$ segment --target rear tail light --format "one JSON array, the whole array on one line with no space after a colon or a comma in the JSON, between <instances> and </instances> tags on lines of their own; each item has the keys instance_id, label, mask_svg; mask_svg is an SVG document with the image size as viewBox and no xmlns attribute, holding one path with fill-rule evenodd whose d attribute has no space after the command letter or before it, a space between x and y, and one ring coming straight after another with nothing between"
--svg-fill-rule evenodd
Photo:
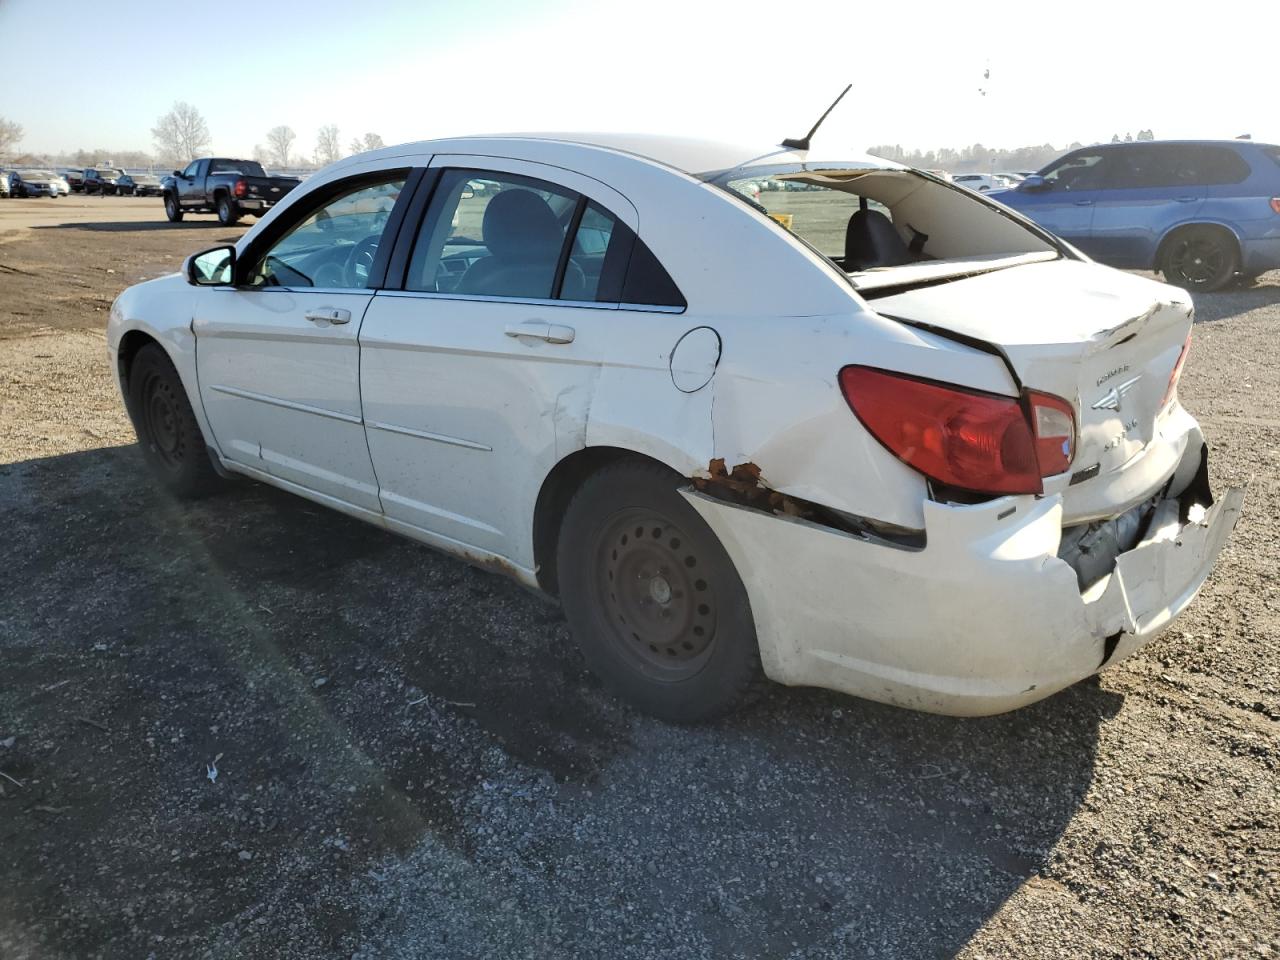
<instances>
[{"instance_id":1,"label":"rear tail light","mask_svg":"<svg viewBox=\"0 0 1280 960\"><path fill-rule=\"evenodd\" d=\"M1165 392L1162 398L1158 409L1163 410L1173 398L1190 348L1192 333L1188 334L1172 372Z\"/></svg>"},{"instance_id":2,"label":"rear tail light","mask_svg":"<svg viewBox=\"0 0 1280 960\"><path fill-rule=\"evenodd\" d=\"M1280 197L1275 198L1271 198L1270 205L1274 213L1280 214Z\"/></svg>"},{"instance_id":3,"label":"rear tail light","mask_svg":"<svg viewBox=\"0 0 1280 960\"><path fill-rule=\"evenodd\" d=\"M1067 471L1073 458L1075 439L1075 426L1074 411L1068 402L1059 397L1028 390L1025 395L1031 411L1036 441L1036 451L1041 477L1053 476Z\"/></svg>"},{"instance_id":4,"label":"rear tail light","mask_svg":"<svg viewBox=\"0 0 1280 960\"><path fill-rule=\"evenodd\" d=\"M242 179L238 179L235 184L233 190L235 197L240 198L245 196L247 189L246 182Z\"/></svg>"},{"instance_id":5,"label":"rear tail light","mask_svg":"<svg viewBox=\"0 0 1280 960\"><path fill-rule=\"evenodd\" d=\"M861 366L848 366L839 371L841 390L853 412L878 441L902 461L936 482L977 493L1000 494L1042 494L1042 478L1066 471L1074 454L1075 422L1072 407L1060 398L1029 391L1019 400Z\"/></svg>"}]
</instances>

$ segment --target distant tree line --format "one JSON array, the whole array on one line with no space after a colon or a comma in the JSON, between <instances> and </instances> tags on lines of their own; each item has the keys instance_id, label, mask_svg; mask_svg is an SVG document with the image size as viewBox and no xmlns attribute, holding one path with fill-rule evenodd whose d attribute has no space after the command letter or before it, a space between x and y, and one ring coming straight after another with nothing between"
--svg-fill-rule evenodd
<instances>
[{"instance_id":1,"label":"distant tree line","mask_svg":"<svg viewBox=\"0 0 1280 960\"><path fill-rule=\"evenodd\" d=\"M934 150L908 150L897 144L882 144L869 147L866 153L923 169L940 169L952 172L992 172L1029 170L1038 170L1061 155L1085 145L1077 141L1060 148L1048 143L1011 148L987 147L979 143L960 148L942 148ZM1155 139L1151 129L1140 130L1137 135L1113 136L1112 142Z\"/></svg>"}]
</instances>

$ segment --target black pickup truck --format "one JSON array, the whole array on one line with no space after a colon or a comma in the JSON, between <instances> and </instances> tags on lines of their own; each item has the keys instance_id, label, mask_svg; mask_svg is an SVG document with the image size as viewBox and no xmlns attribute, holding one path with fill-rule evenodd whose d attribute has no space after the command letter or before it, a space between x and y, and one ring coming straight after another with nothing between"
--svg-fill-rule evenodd
<instances>
[{"instance_id":1,"label":"black pickup truck","mask_svg":"<svg viewBox=\"0 0 1280 960\"><path fill-rule=\"evenodd\" d=\"M298 177L268 176L258 162L226 158L202 158L193 161L181 172L177 171L162 180L162 192L167 219L174 222L181 221L185 213L216 212L221 223L231 225L247 212L260 217L301 182Z\"/></svg>"}]
</instances>

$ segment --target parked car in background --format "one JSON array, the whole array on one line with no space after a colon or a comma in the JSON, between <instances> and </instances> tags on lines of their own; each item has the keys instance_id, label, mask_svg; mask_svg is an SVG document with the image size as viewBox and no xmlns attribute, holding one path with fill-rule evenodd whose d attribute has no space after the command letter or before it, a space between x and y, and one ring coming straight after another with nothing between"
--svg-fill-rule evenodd
<instances>
[{"instance_id":1,"label":"parked car in background","mask_svg":"<svg viewBox=\"0 0 1280 960\"><path fill-rule=\"evenodd\" d=\"M949 182L954 182L954 179L948 171L939 169L929 169L924 171L943 180Z\"/></svg>"},{"instance_id":2,"label":"parked car in background","mask_svg":"<svg viewBox=\"0 0 1280 960\"><path fill-rule=\"evenodd\" d=\"M133 196L160 196L164 193L161 180L158 176L150 174L126 174L118 181L118 188L121 194Z\"/></svg>"},{"instance_id":3,"label":"parked car in background","mask_svg":"<svg viewBox=\"0 0 1280 960\"><path fill-rule=\"evenodd\" d=\"M0 169L0 198L6 198L10 197L10 178L7 171Z\"/></svg>"},{"instance_id":4,"label":"parked car in background","mask_svg":"<svg viewBox=\"0 0 1280 960\"><path fill-rule=\"evenodd\" d=\"M1196 291L1218 290L1238 276L1249 279L1280 266L1280 146L1250 141L1148 141L1094 146L1072 151L996 199L1029 217L1099 261L1116 267L1157 270L1171 283Z\"/></svg>"},{"instance_id":5,"label":"parked car in background","mask_svg":"<svg viewBox=\"0 0 1280 960\"><path fill-rule=\"evenodd\" d=\"M1090 262L1046 231L979 195L882 159L651 136L546 134L423 142L365 153L320 170L240 240L190 256L179 273L128 288L112 305L106 333L112 364L145 461L173 495L207 494L223 471L247 475L447 551L557 596L586 661L611 687L650 712L679 721L711 717L743 701L763 674L785 684L821 686L921 710L968 715L999 713L1040 699L1135 653L1179 616L1209 573L1240 512L1241 490L1211 496L1205 439L1176 392L1193 324L1186 291ZM811 187L791 230L774 221L796 198L749 187L769 179Z\"/></svg>"},{"instance_id":6,"label":"parked car in background","mask_svg":"<svg viewBox=\"0 0 1280 960\"><path fill-rule=\"evenodd\" d=\"M120 179L125 176L124 171L118 168L85 168L83 175L83 191L88 194L98 194L103 195L120 193Z\"/></svg>"},{"instance_id":7,"label":"parked car in background","mask_svg":"<svg viewBox=\"0 0 1280 960\"><path fill-rule=\"evenodd\" d=\"M57 197L63 195L63 182L59 176L50 170L44 169L24 169L17 172L17 178L16 187L11 181L11 192L20 197L38 197L42 196Z\"/></svg>"},{"instance_id":8,"label":"parked car in background","mask_svg":"<svg viewBox=\"0 0 1280 960\"><path fill-rule=\"evenodd\" d=\"M235 223L246 213L261 217L301 182L299 178L287 176L269 176L257 161L223 158L201 158L193 161L182 171L162 179L165 212L171 222L181 221L186 212L215 212L222 223L229 225Z\"/></svg>"},{"instance_id":9,"label":"parked car in background","mask_svg":"<svg viewBox=\"0 0 1280 960\"><path fill-rule=\"evenodd\" d=\"M78 193L83 191L83 177L84 173L83 169L68 169L63 172L64 178L68 183L71 192Z\"/></svg>"},{"instance_id":10,"label":"parked car in background","mask_svg":"<svg viewBox=\"0 0 1280 960\"><path fill-rule=\"evenodd\" d=\"M997 189L1008 189L1012 184L1009 180L1000 175L994 174L956 174L951 177L952 182L958 185L977 192L984 192Z\"/></svg>"},{"instance_id":11,"label":"parked car in background","mask_svg":"<svg viewBox=\"0 0 1280 960\"><path fill-rule=\"evenodd\" d=\"M1010 186L1014 186L1018 183L1025 179L1026 174L1015 172L1003 172L995 175L1007 182Z\"/></svg>"}]
</instances>

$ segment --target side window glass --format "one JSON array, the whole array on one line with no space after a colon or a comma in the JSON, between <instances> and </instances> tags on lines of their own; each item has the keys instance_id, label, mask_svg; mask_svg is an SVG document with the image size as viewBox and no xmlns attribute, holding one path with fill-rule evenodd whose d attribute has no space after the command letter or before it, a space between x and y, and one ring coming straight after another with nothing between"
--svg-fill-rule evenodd
<instances>
[{"instance_id":1,"label":"side window glass","mask_svg":"<svg viewBox=\"0 0 1280 960\"><path fill-rule=\"evenodd\" d=\"M1197 155L1197 183L1208 185L1222 185L1239 183L1247 179L1251 171L1247 164L1237 152L1229 148L1212 146L1200 146L1193 149Z\"/></svg>"},{"instance_id":2,"label":"side window glass","mask_svg":"<svg viewBox=\"0 0 1280 960\"><path fill-rule=\"evenodd\" d=\"M687 302L666 270L643 241L636 238L622 288L622 303L632 305L668 306L685 309Z\"/></svg>"},{"instance_id":3,"label":"side window glass","mask_svg":"<svg viewBox=\"0 0 1280 960\"><path fill-rule=\"evenodd\" d=\"M559 298L564 300L585 301L610 300L617 303L617 295L609 296L602 288L601 280L610 246L614 238L617 221L613 216L593 202L588 202L579 223L567 263Z\"/></svg>"},{"instance_id":4,"label":"side window glass","mask_svg":"<svg viewBox=\"0 0 1280 960\"><path fill-rule=\"evenodd\" d=\"M388 219L404 185L403 176L393 179L355 187L316 207L278 239L255 265L249 277L251 285L353 289L367 287L369 274Z\"/></svg>"},{"instance_id":5,"label":"side window glass","mask_svg":"<svg viewBox=\"0 0 1280 960\"><path fill-rule=\"evenodd\" d=\"M1099 153L1076 154L1066 158L1043 175L1045 180L1054 189L1069 190L1095 189L1099 181L1100 168L1103 164L1103 154Z\"/></svg>"},{"instance_id":6,"label":"side window glass","mask_svg":"<svg viewBox=\"0 0 1280 960\"><path fill-rule=\"evenodd\" d=\"M518 175L470 170L448 170L443 173L411 255L406 290L467 295L535 299L551 299L568 226L578 202L578 194L543 181Z\"/></svg>"},{"instance_id":7,"label":"side window glass","mask_svg":"<svg viewBox=\"0 0 1280 960\"><path fill-rule=\"evenodd\" d=\"M192 161L183 172L183 177L193 178L195 177L197 169L199 165L199 161Z\"/></svg>"}]
</instances>

